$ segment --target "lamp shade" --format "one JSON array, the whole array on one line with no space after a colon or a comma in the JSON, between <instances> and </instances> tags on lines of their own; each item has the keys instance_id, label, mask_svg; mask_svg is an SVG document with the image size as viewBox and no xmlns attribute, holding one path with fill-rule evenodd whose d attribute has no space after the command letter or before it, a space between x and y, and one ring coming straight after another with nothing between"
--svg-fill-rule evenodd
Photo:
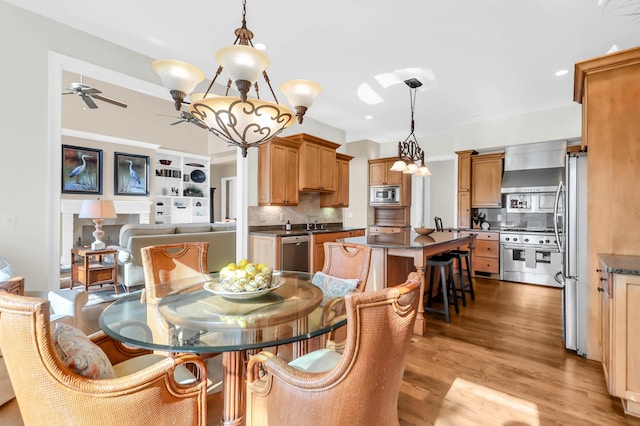
<instances>
[{"instance_id":1,"label":"lamp shade","mask_svg":"<svg viewBox=\"0 0 640 426\"><path fill-rule=\"evenodd\" d=\"M322 88L320 84L309 80L298 79L296 80L291 80L283 82L280 86L280 89L286 97L289 103L294 107L298 107L300 106L308 108L312 105L316 97L322 92Z\"/></svg>"},{"instance_id":2,"label":"lamp shade","mask_svg":"<svg viewBox=\"0 0 640 426\"><path fill-rule=\"evenodd\" d=\"M268 141L294 122L295 115L290 109L283 105L252 98L248 98L246 102L242 102L239 97L223 96L215 96L202 99L191 104L189 110L195 117L203 122L217 135L229 143L241 145L258 144Z\"/></svg>"},{"instance_id":3,"label":"lamp shade","mask_svg":"<svg viewBox=\"0 0 640 426\"><path fill-rule=\"evenodd\" d=\"M109 200L83 200L81 206L78 217L81 218L95 219L99 219L116 218L117 217L113 201Z\"/></svg>"},{"instance_id":4,"label":"lamp shade","mask_svg":"<svg viewBox=\"0 0 640 426\"><path fill-rule=\"evenodd\" d=\"M416 174L417 170L418 172L418 167L415 163L411 163L407 165L407 169L403 171L403 174Z\"/></svg>"},{"instance_id":5,"label":"lamp shade","mask_svg":"<svg viewBox=\"0 0 640 426\"><path fill-rule=\"evenodd\" d=\"M406 169L407 171L407 166L405 162L401 160L397 160L392 166L390 169L392 171L397 171L404 172Z\"/></svg>"},{"instance_id":6,"label":"lamp shade","mask_svg":"<svg viewBox=\"0 0 640 426\"><path fill-rule=\"evenodd\" d=\"M176 90L188 94L194 90L197 84L204 80L204 74L199 68L187 63L175 60L157 60L152 63L152 68L160 77L164 86L170 90Z\"/></svg>"},{"instance_id":7,"label":"lamp shade","mask_svg":"<svg viewBox=\"0 0 640 426\"><path fill-rule=\"evenodd\" d=\"M235 81L241 80L248 81L252 84L254 84L269 64L269 59L266 54L252 47L241 45L232 45L220 49L216 54L216 61L226 70L230 80Z\"/></svg>"}]
</instances>

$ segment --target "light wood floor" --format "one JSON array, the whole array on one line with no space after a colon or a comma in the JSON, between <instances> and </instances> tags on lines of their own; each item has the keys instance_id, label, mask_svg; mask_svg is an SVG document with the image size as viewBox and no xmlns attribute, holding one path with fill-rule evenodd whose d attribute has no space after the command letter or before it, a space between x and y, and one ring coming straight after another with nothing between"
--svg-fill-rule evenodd
<instances>
[{"instance_id":1,"label":"light wood floor","mask_svg":"<svg viewBox=\"0 0 640 426\"><path fill-rule=\"evenodd\" d=\"M412 339L399 401L400 425L476 426L480 425L527 426L574 425L640 425L640 419L624 415L620 401L606 392L600 363L587 360L564 349L561 331L561 289L478 279L476 285L476 299L456 315L452 312L452 321L449 325L437 314L427 313L427 336ZM10 426L23 424L15 400L0 407L0 424ZM105 304L86 309L86 332L97 329L97 318ZM215 413L210 413L210 424L217 424Z\"/></svg>"}]
</instances>

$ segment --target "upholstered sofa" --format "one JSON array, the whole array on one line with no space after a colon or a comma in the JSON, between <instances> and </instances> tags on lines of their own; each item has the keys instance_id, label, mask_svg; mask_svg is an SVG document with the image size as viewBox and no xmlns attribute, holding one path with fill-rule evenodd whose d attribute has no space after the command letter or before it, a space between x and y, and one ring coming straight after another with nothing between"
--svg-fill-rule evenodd
<instances>
[{"instance_id":1,"label":"upholstered sofa","mask_svg":"<svg viewBox=\"0 0 640 426\"><path fill-rule=\"evenodd\" d=\"M235 223L223 224L196 223L192 224L128 224L121 226L118 245L109 247L118 249L118 282L128 290L132 287L144 285L144 276L140 249L147 246L188 242L208 242L209 246L207 263L209 272L216 272L229 263L236 261L236 238Z\"/></svg>"},{"instance_id":2,"label":"upholstered sofa","mask_svg":"<svg viewBox=\"0 0 640 426\"><path fill-rule=\"evenodd\" d=\"M0 283L0 291L4 291L15 294L36 297L48 298L51 307L50 316L50 324L54 327L56 323L65 323L80 328L82 327L82 309L88 301L88 293L83 290L64 289L52 291L45 293L24 291L24 277L13 277ZM0 406L15 397L11 383L3 359L2 353L0 350Z\"/></svg>"}]
</instances>

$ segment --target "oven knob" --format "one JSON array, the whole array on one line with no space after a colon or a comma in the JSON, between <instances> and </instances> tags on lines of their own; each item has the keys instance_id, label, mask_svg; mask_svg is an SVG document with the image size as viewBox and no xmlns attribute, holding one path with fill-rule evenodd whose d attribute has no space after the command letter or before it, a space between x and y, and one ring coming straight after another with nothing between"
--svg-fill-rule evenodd
<instances>
[{"instance_id":1,"label":"oven knob","mask_svg":"<svg viewBox=\"0 0 640 426\"><path fill-rule=\"evenodd\" d=\"M540 240L539 243L539 244L543 244L544 242L544 240Z\"/></svg>"},{"instance_id":2,"label":"oven knob","mask_svg":"<svg viewBox=\"0 0 640 426\"><path fill-rule=\"evenodd\" d=\"M514 236L513 241L518 241L518 239L519 238L515 237Z\"/></svg>"},{"instance_id":3,"label":"oven knob","mask_svg":"<svg viewBox=\"0 0 640 426\"><path fill-rule=\"evenodd\" d=\"M549 243L550 243L550 239L549 241L548 239L544 242Z\"/></svg>"},{"instance_id":4,"label":"oven knob","mask_svg":"<svg viewBox=\"0 0 640 426\"><path fill-rule=\"evenodd\" d=\"M526 238L524 240L525 244L527 242L529 242L529 240L530 239Z\"/></svg>"},{"instance_id":5,"label":"oven knob","mask_svg":"<svg viewBox=\"0 0 640 426\"><path fill-rule=\"evenodd\" d=\"M510 241L510 239L511 238L507 237L506 236L505 241Z\"/></svg>"}]
</instances>

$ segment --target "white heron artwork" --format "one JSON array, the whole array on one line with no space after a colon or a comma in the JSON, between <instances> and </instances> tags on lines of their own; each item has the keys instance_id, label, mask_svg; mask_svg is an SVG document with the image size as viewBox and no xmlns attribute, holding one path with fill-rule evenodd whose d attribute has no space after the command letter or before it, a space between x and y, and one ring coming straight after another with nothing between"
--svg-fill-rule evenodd
<instances>
[{"instance_id":1,"label":"white heron artwork","mask_svg":"<svg viewBox=\"0 0 640 426\"><path fill-rule=\"evenodd\" d=\"M130 155L116 153L116 157L119 158L116 162L116 177L117 193L124 195L145 195L148 193L147 186L147 173L148 157L141 156L141 157Z\"/></svg>"},{"instance_id":2,"label":"white heron artwork","mask_svg":"<svg viewBox=\"0 0 640 426\"><path fill-rule=\"evenodd\" d=\"M101 161L101 151L63 145L63 149L62 192L79 193L90 192L101 193L100 175Z\"/></svg>"}]
</instances>

